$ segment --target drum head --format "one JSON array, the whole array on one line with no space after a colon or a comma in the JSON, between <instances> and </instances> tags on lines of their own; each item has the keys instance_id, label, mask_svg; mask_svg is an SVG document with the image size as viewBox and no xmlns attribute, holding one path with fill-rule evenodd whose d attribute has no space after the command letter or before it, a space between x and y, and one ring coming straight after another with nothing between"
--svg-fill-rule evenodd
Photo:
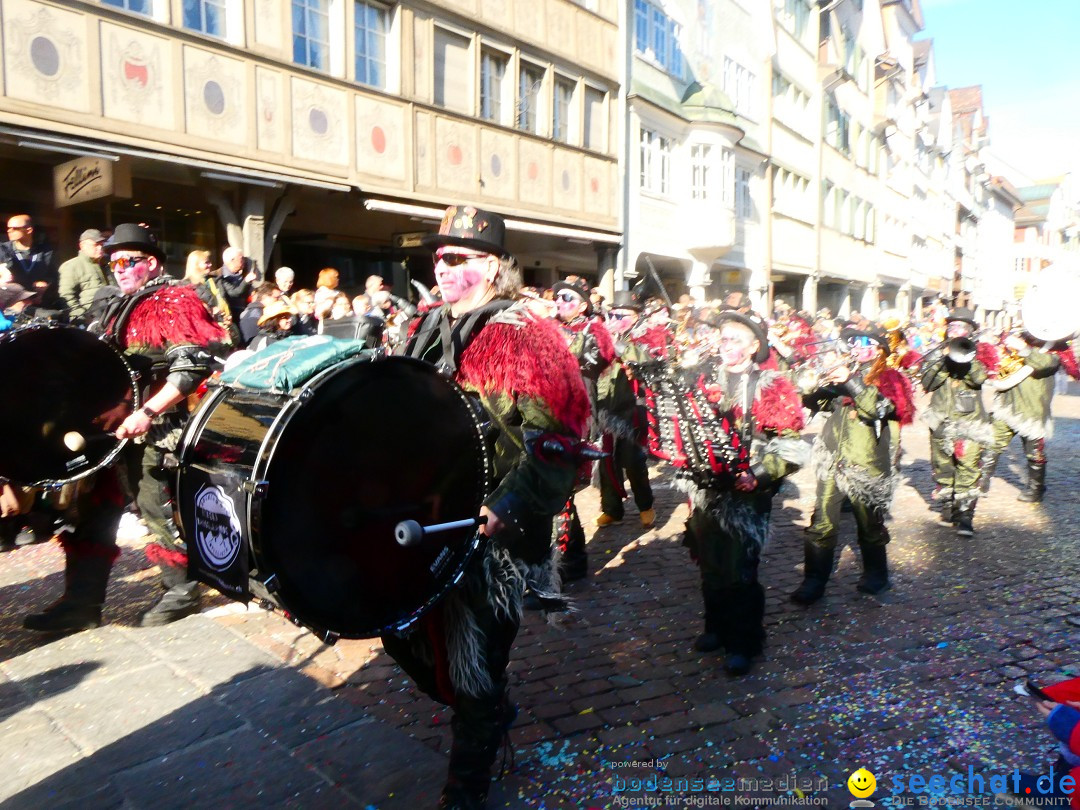
<instances>
[{"instance_id":1,"label":"drum head","mask_svg":"<svg viewBox=\"0 0 1080 810\"><path fill-rule=\"evenodd\" d=\"M480 429L471 405L458 387L426 363L395 356L382 360L350 363L313 381L281 432L263 477L270 482L251 543L260 576L276 574L277 600L302 623L350 638L372 637L409 623L437 601L453 584L478 546L474 529L437 533L415 547L402 548L394 538L396 523L410 518L426 525L477 516L487 489L487 457Z\"/></svg>"},{"instance_id":2,"label":"drum head","mask_svg":"<svg viewBox=\"0 0 1080 810\"><path fill-rule=\"evenodd\" d=\"M119 353L94 335L78 328L31 326L15 330L0 339L0 373L5 381L6 395L0 398L0 422L4 429L4 441L0 443L0 474L22 485L40 485L76 480L102 467L118 452L121 442L104 434L114 432L136 405L131 371ZM65 435L77 432L86 442L81 449L71 450L65 443Z\"/></svg>"}]
</instances>

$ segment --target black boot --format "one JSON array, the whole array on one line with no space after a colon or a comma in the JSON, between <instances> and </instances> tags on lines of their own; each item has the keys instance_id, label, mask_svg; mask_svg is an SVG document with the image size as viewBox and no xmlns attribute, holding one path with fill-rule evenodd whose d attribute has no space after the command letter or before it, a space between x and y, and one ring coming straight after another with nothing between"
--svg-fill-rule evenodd
<instances>
[{"instance_id":1,"label":"black boot","mask_svg":"<svg viewBox=\"0 0 1080 810\"><path fill-rule=\"evenodd\" d=\"M695 640L694 649L700 652L712 652L721 648L722 642L720 631L721 613L722 609L716 593L703 586L702 591L704 607L704 617L705 631Z\"/></svg>"},{"instance_id":2,"label":"black boot","mask_svg":"<svg viewBox=\"0 0 1080 810\"><path fill-rule=\"evenodd\" d=\"M979 488L983 494L988 493L990 488L993 476L1001 454L990 451L985 451L982 456L980 468L980 473Z\"/></svg>"},{"instance_id":3,"label":"black boot","mask_svg":"<svg viewBox=\"0 0 1080 810\"><path fill-rule=\"evenodd\" d=\"M965 502L958 504L957 509L957 517L956 532L958 536L965 537L970 537L974 535L973 521L976 503L976 499L966 499Z\"/></svg>"},{"instance_id":4,"label":"black boot","mask_svg":"<svg viewBox=\"0 0 1080 810\"><path fill-rule=\"evenodd\" d=\"M835 546L823 547L810 541L804 541L804 579L800 586L790 595L790 599L798 604L809 605L821 599L825 592L826 584L831 574L835 555Z\"/></svg>"},{"instance_id":5,"label":"black boot","mask_svg":"<svg viewBox=\"0 0 1080 810\"><path fill-rule=\"evenodd\" d=\"M76 632L100 626L108 579L114 557L107 549L101 549L96 553L88 554L68 552L65 571L66 586L64 596L50 607L39 613L26 616L23 622L24 628L49 633Z\"/></svg>"},{"instance_id":6,"label":"black boot","mask_svg":"<svg viewBox=\"0 0 1080 810\"><path fill-rule=\"evenodd\" d=\"M757 582L732 587L724 605L725 624L724 643L727 653L724 659L724 669L726 674L732 677L739 677L748 673L753 665L753 658L762 652L765 635L763 623L765 598L763 587Z\"/></svg>"},{"instance_id":7,"label":"black boot","mask_svg":"<svg viewBox=\"0 0 1080 810\"><path fill-rule=\"evenodd\" d=\"M1046 463L1028 462L1028 476L1027 489L1018 496L1017 500L1021 502L1033 503L1037 503L1042 501L1045 490L1045 485Z\"/></svg>"},{"instance_id":8,"label":"black boot","mask_svg":"<svg viewBox=\"0 0 1080 810\"><path fill-rule=\"evenodd\" d=\"M498 751L499 744L512 719L505 696L478 698L459 695L451 722L453 735L447 779L438 806L442 810L481 810L485 808L491 781L491 770Z\"/></svg>"},{"instance_id":9,"label":"black boot","mask_svg":"<svg viewBox=\"0 0 1080 810\"><path fill-rule=\"evenodd\" d=\"M142 614L139 623L141 627L163 626L199 612L200 608L199 599L199 582L187 581L170 587L153 607Z\"/></svg>"},{"instance_id":10,"label":"black boot","mask_svg":"<svg viewBox=\"0 0 1080 810\"><path fill-rule=\"evenodd\" d=\"M869 594L876 594L892 588L888 574L886 544L876 544L870 545L860 544L863 567L863 573L856 587L861 592Z\"/></svg>"}]
</instances>

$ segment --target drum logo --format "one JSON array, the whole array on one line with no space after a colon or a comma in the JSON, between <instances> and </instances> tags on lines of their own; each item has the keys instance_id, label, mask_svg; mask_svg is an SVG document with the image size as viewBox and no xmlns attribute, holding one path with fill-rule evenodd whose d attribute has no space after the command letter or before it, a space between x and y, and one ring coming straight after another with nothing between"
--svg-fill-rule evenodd
<instances>
[{"instance_id":1,"label":"drum logo","mask_svg":"<svg viewBox=\"0 0 1080 810\"><path fill-rule=\"evenodd\" d=\"M195 511L195 531L197 544L203 560L212 568L219 571L224 571L234 562L241 547L241 526L232 499L228 497L220 486L205 485L196 496Z\"/></svg>"}]
</instances>

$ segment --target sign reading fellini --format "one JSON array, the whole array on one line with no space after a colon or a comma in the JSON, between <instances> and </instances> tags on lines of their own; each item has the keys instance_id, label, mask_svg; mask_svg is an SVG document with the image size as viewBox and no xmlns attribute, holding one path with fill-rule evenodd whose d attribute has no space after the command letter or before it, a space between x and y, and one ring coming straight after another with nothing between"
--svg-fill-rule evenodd
<instances>
[{"instance_id":1,"label":"sign reading fellini","mask_svg":"<svg viewBox=\"0 0 1080 810\"><path fill-rule=\"evenodd\" d=\"M54 167L54 190L55 204L58 208L107 197L129 198L131 194L131 182L130 165L124 158L114 161L104 158L88 156L69 161Z\"/></svg>"}]
</instances>

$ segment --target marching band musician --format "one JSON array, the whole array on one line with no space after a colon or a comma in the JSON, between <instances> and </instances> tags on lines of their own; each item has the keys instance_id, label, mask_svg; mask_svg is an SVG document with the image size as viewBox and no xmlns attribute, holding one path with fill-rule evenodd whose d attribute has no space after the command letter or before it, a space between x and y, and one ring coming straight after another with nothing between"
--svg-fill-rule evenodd
<instances>
[{"instance_id":1,"label":"marching band musician","mask_svg":"<svg viewBox=\"0 0 1080 810\"><path fill-rule=\"evenodd\" d=\"M586 390L594 413L598 413L597 402L598 380L615 360L614 342L602 319L595 314L590 296L591 291L585 279L571 277L553 284L557 317L568 343L570 351L577 359ZM588 575L586 539L572 495L562 512L556 517L554 531L559 550L559 568L562 581L567 582L583 579Z\"/></svg>"},{"instance_id":2,"label":"marching band musician","mask_svg":"<svg viewBox=\"0 0 1080 810\"><path fill-rule=\"evenodd\" d=\"M684 541L700 568L706 628L694 644L699 652L725 649L724 670L733 677L747 674L764 643L764 590L758 580L759 557L768 537L772 500L784 478L808 460L808 447L798 436L805 422L798 393L785 376L758 368L769 355L766 326L755 317L726 311L702 315L704 325L716 334L717 356L705 358L701 368L686 369L671 401L659 404L659 387L646 393L650 406L650 450L680 468L677 483L688 491L692 506ZM693 436L702 436L703 445L691 447ZM693 408L678 406L692 398ZM646 385L657 385L645 374Z\"/></svg>"},{"instance_id":3,"label":"marching band musician","mask_svg":"<svg viewBox=\"0 0 1080 810\"><path fill-rule=\"evenodd\" d=\"M599 425L603 433L603 450L609 454L599 465L600 479L601 513L597 519L597 526L601 528L621 521L624 515L624 500L626 496L623 480L628 478L643 528L650 529L655 521L654 499L649 477L646 453L640 438L644 423L640 414L634 383L628 375L629 364L645 362L651 357L647 346L638 343L634 329L642 309L640 298L631 291L617 291L614 296L612 306L608 313L606 325L615 340L616 359L599 377L597 387Z\"/></svg>"},{"instance_id":4,"label":"marching band musician","mask_svg":"<svg viewBox=\"0 0 1080 810\"><path fill-rule=\"evenodd\" d=\"M885 550L890 536L884 524L898 479L899 426L911 423L915 410L910 382L905 376L887 366L888 336L880 329L862 331L849 328L841 331L841 339L848 342L856 367L840 364L825 375L824 384L802 398L811 411L832 411L813 447L814 470L818 481L815 508L804 546L804 581L791 595L791 600L808 606L822 597L833 566L841 505L845 496L850 500L856 523L864 570L857 587L861 592L875 594L890 588Z\"/></svg>"},{"instance_id":5,"label":"marching band musician","mask_svg":"<svg viewBox=\"0 0 1080 810\"><path fill-rule=\"evenodd\" d=\"M589 421L589 404L578 366L555 325L512 301L520 286L520 269L504 246L505 226L501 217L473 207L448 207L438 232L425 241L436 250L435 273L444 302L416 320L402 353L435 364L475 398L489 422L494 487L481 510L489 543L468 568L461 583L405 636L383 635L384 648L430 697L454 708L448 779L440 800L439 808L484 808L493 764L502 737L517 714L506 693L506 668L519 626L526 581L535 582L551 561L551 519L566 503L577 473L576 452Z\"/></svg>"},{"instance_id":6,"label":"marching band musician","mask_svg":"<svg viewBox=\"0 0 1080 810\"><path fill-rule=\"evenodd\" d=\"M981 398L981 389L987 378L986 368L979 358L994 350L988 344L975 342L972 337L977 324L970 309L960 308L950 312L946 319L946 340L923 358L921 366L921 384L932 399L922 418L930 427L931 465L935 484L934 499L944 502L943 522L955 526L959 536L972 536L974 511L979 495L980 459L985 448L993 447L993 431Z\"/></svg>"},{"instance_id":7,"label":"marching band musician","mask_svg":"<svg viewBox=\"0 0 1080 810\"><path fill-rule=\"evenodd\" d=\"M210 373L213 357L206 349L226 337L192 287L179 285L164 274L164 252L144 227L133 223L119 224L105 246L110 255L110 267L118 284L110 296L102 296L90 310L91 328L122 351L146 389L142 408L126 416L115 432L118 439L146 436L145 444L129 443L124 452L140 457L142 474L138 489L138 506L156 541L147 546L147 558L160 565L163 596L140 620L142 626L161 625L198 611L197 584L187 578L187 559L173 521L169 490L162 464L165 451L174 448L187 412L178 408ZM65 553L65 592L62 599L44 611L25 617L24 627L41 632L63 632L99 627L110 567L119 554L115 538L125 502L113 467L95 475L92 488L78 487L73 504L76 516L74 532L61 537Z\"/></svg>"},{"instance_id":8,"label":"marching band musician","mask_svg":"<svg viewBox=\"0 0 1080 810\"><path fill-rule=\"evenodd\" d=\"M988 491L998 460L1017 434L1021 437L1028 467L1027 487L1016 499L1022 502L1036 503L1042 500L1046 488L1045 481L1047 459L1045 442L1052 434L1051 402L1054 392L1054 376L1060 364L1059 356L1046 349L1045 344L1026 331L1020 334L1010 334L1002 341L1002 353L995 369L996 374L989 384L994 391L991 408L994 445L984 455L982 474L984 491Z\"/></svg>"}]
</instances>

